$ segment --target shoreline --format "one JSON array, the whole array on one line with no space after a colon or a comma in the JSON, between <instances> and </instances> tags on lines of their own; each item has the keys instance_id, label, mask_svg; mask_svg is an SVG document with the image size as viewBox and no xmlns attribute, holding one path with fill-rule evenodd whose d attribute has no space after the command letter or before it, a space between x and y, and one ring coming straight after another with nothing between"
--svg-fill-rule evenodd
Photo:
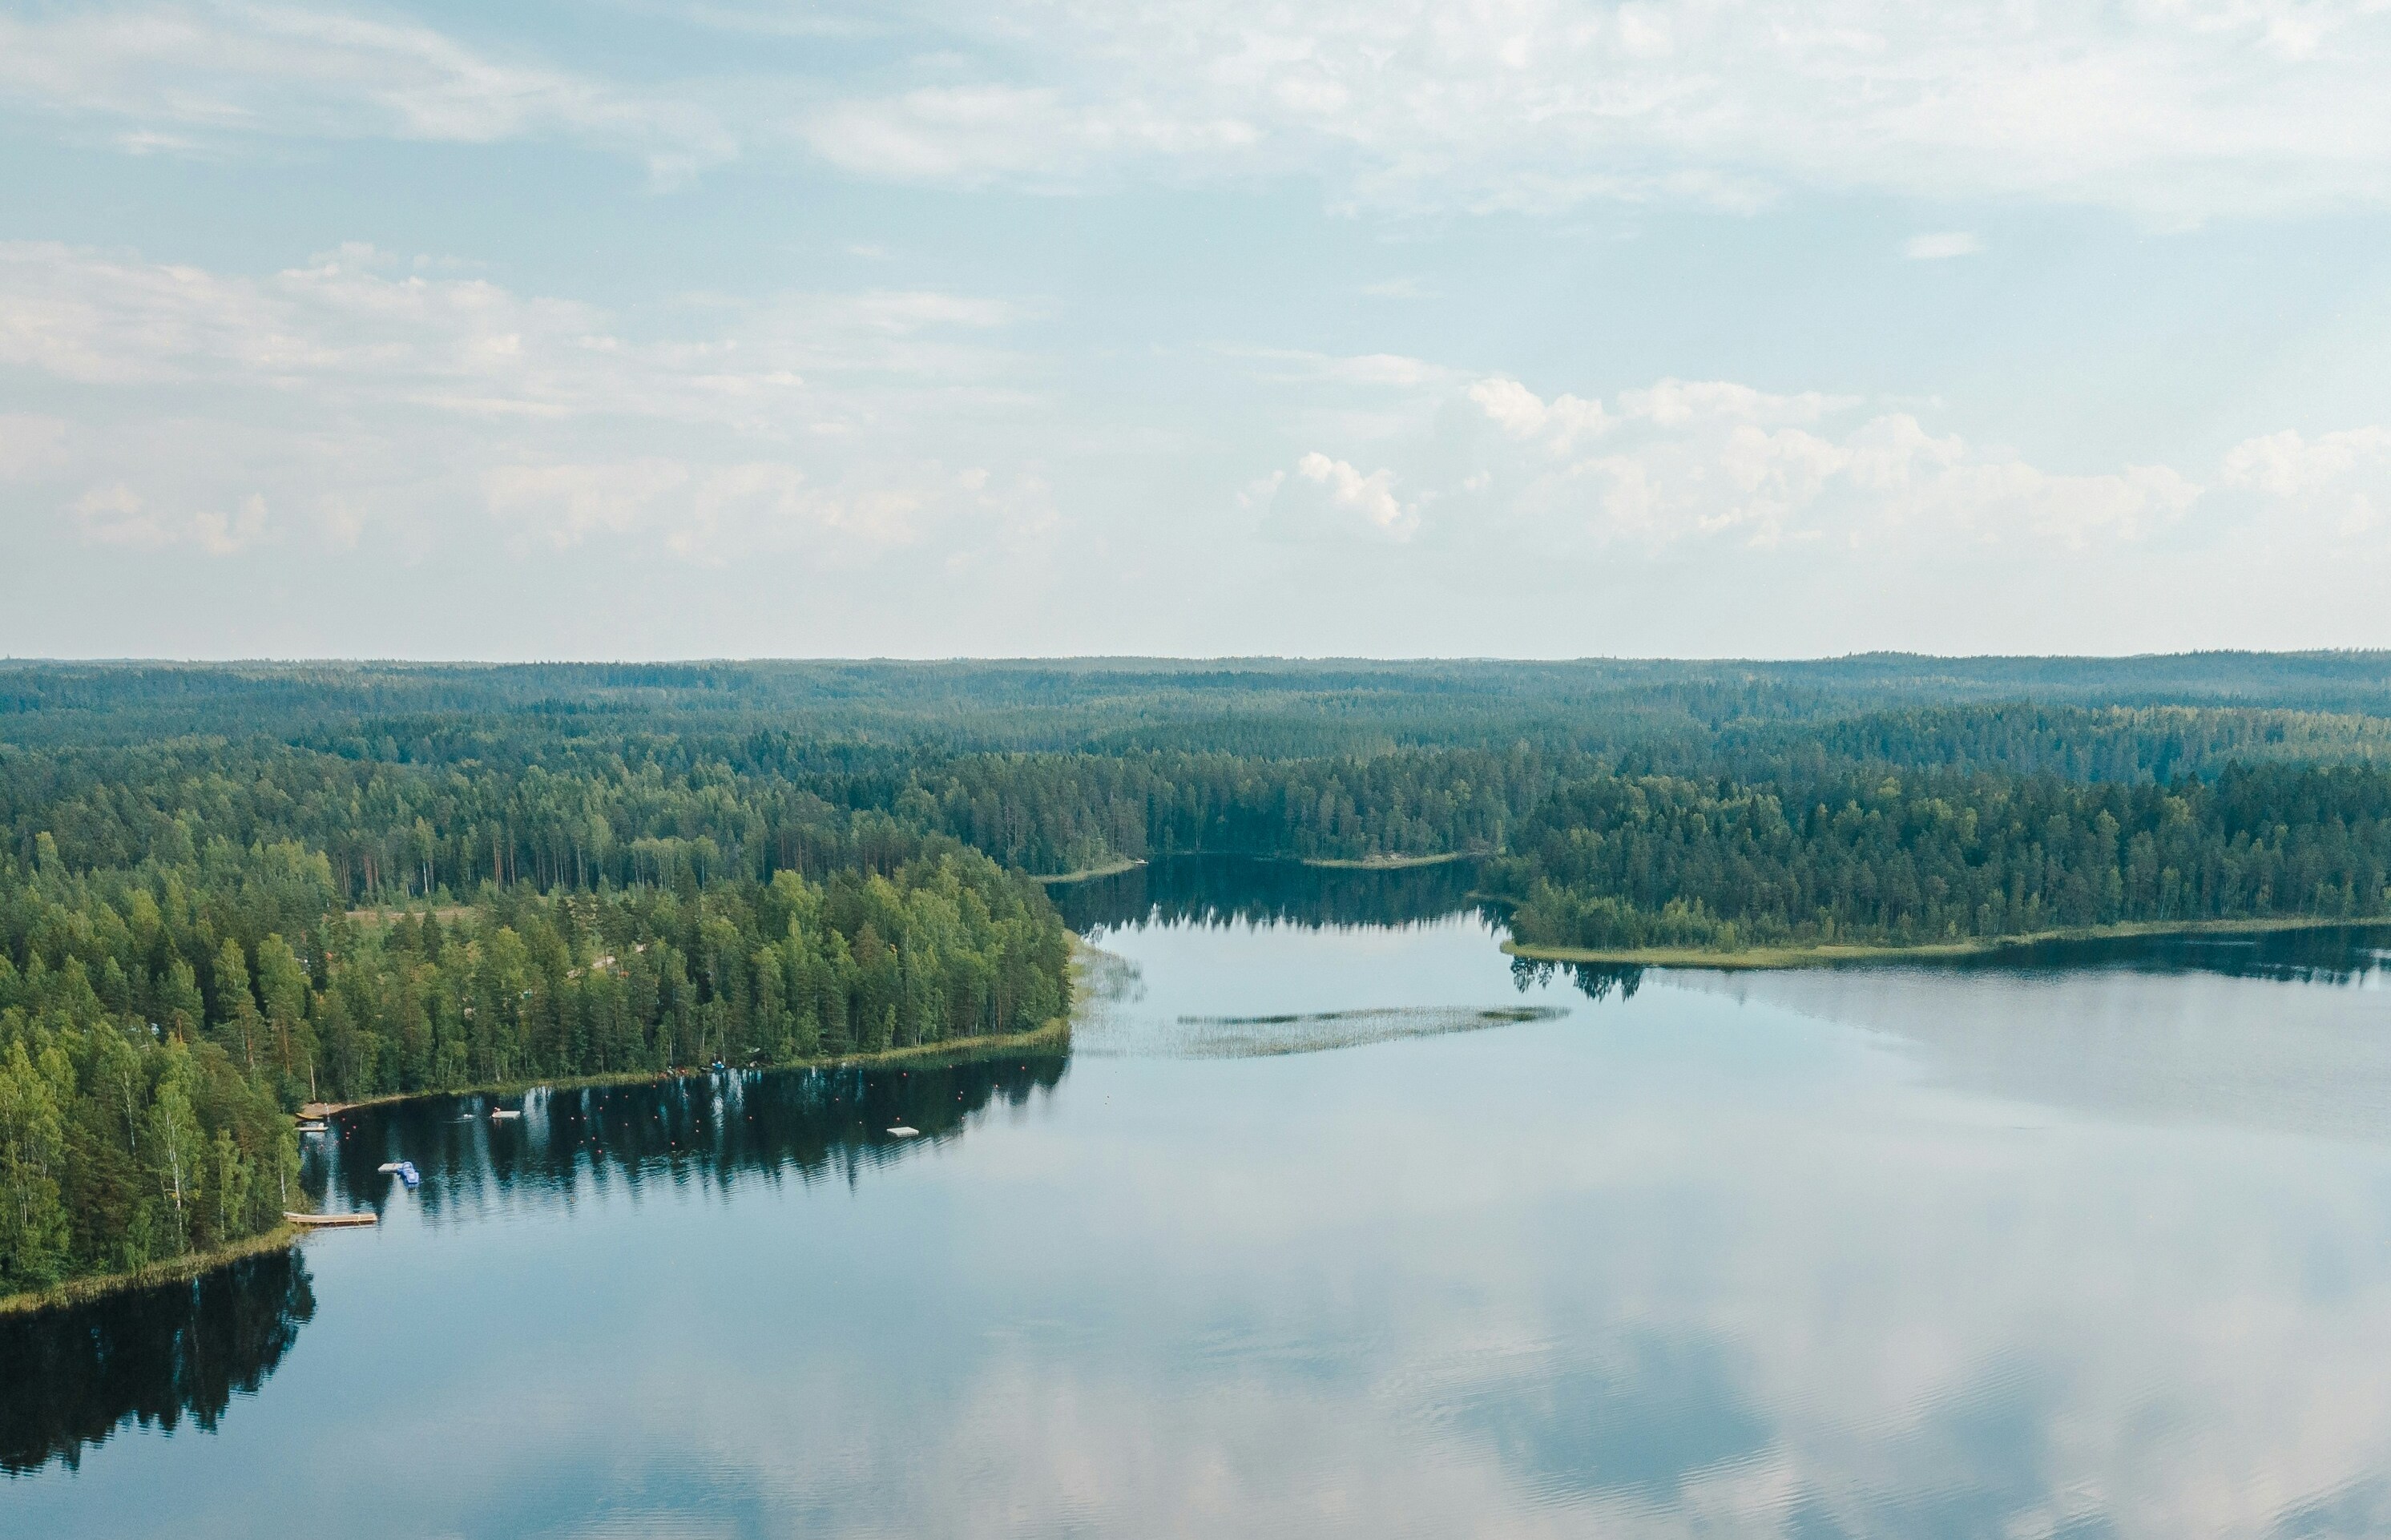
<instances>
[{"instance_id":1,"label":"shoreline","mask_svg":"<svg viewBox=\"0 0 2391 1540\"><path fill-rule=\"evenodd\" d=\"M711 1068L702 1068L631 1070L580 1076L538 1078L456 1087L388 1093L350 1102L304 1104L298 1114L301 1119L326 1119L356 1109L446 1096L508 1096L539 1089L575 1090L649 1083L710 1075ZM1013 1046L1046 1046L1068 1042L1072 1022L1067 1015L1025 1033L983 1035L862 1053L812 1056L756 1068L766 1072L867 1066L947 1054L976 1056ZM1090 948L1080 937L1066 930L1073 958Z\"/></svg>"},{"instance_id":2,"label":"shoreline","mask_svg":"<svg viewBox=\"0 0 2391 1540\"><path fill-rule=\"evenodd\" d=\"M445 1097L518 1095L535 1090L565 1091L664 1082L711 1076L711 1068L678 1068L665 1070L634 1070L566 1077L552 1077L385 1094L342 1104L307 1104L301 1115L328 1118L355 1110ZM1042 1027L1025 1033L986 1035L860 1053L814 1056L758 1067L725 1067L742 1071L766 1073L871 1066L950 1054L976 1057L1016 1046L1041 1047L1068 1042L1071 1023L1060 1016Z\"/></svg>"},{"instance_id":3,"label":"shoreline","mask_svg":"<svg viewBox=\"0 0 2391 1540\"><path fill-rule=\"evenodd\" d=\"M1066 886L1083 883L1123 874L1147 864L1144 860L1121 858L1110 863L1057 874L1028 874L1031 880L1045 886Z\"/></svg>"},{"instance_id":4,"label":"shoreline","mask_svg":"<svg viewBox=\"0 0 2391 1540\"><path fill-rule=\"evenodd\" d=\"M2369 918L2307 917L2186 922L2130 922L2109 925L2049 930L2011 936L1906 945L1884 943L1818 943L1750 947L1733 952L1685 947L1604 949L1542 946L1506 940L1500 947L1504 953L1531 961L1733 971L1769 971L1844 964L1947 960L1984 955L2047 943L2172 936L2251 935L2344 927L2391 926L2391 915Z\"/></svg>"},{"instance_id":5,"label":"shoreline","mask_svg":"<svg viewBox=\"0 0 2391 1540\"><path fill-rule=\"evenodd\" d=\"M130 1272L92 1275L40 1289L0 1295L0 1317L66 1308L119 1292L184 1280L252 1255L289 1248L306 1236L308 1228L286 1222L270 1230L224 1246ZM925 1060L981 1058L1017 1049L1068 1047L1072 1023L1068 1017L1060 1017L1027 1033L988 1035L849 1055L815 1057L766 1067L761 1072L810 1070ZM342 1104L310 1104L308 1115L328 1118L355 1110L445 1097L512 1095L536 1090L565 1091L661 1082L712 1075L710 1068L545 1079L391 1094Z\"/></svg>"},{"instance_id":6,"label":"shoreline","mask_svg":"<svg viewBox=\"0 0 2391 1540\"><path fill-rule=\"evenodd\" d=\"M1383 855L1357 858L1304 857L1286 855L1260 855L1240 851L1178 850L1160 857L1146 859L1122 858L1111 863L1059 874L1029 874L1032 880L1046 886L1067 886L1116 875L1150 864L1150 861L1223 856L1260 862L1294 864L1313 869L1337 870L1393 871L1427 867L1484 858L1486 852L1456 851L1420 855Z\"/></svg>"},{"instance_id":7,"label":"shoreline","mask_svg":"<svg viewBox=\"0 0 2391 1540\"><path fill-rule=\"evenodd\" d=\"M150 1264L130 1272L94 1275L65 1281L46 1288L0 1295L0 1317L38 1314L82 1304L110 1295L185 1281L250 1257L292 1247L304 1235L303 1227L285 1222L269 1230L201 1252Z\"/></svg>"}]
</instances>

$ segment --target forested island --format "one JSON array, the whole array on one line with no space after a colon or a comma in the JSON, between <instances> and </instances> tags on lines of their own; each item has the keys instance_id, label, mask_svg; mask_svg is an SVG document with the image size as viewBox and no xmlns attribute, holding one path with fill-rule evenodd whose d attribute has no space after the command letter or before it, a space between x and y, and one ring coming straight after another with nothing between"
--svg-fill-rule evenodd
<instances>
[{"instance_id":1,"label":"forested island","mask_svg":"<svg viewBox=\"0 0 2391 1540\"><path fill-rule=\"evenodd\" d=\"M2096 659L1861 658L1795 664L1163 662L543 666L5 664L0 688L0 1296L186 1262L271 1237L297 1198L294 1110L305 1103L918 1050L1046 1031L1069 1010L1071 938L1039 880L1196 851L1364 865L1461 858L1532 955L1788 959L1825 948L1974 946L2062 930L2348 921L2391 915L2391 654Z\"/></svg>"}]
</instances>

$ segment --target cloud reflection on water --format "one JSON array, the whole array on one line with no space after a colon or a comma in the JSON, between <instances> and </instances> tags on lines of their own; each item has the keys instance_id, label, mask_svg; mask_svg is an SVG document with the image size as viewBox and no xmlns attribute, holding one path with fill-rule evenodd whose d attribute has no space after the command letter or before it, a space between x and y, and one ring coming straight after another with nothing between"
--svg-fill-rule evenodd
<instances>
[{"instance_id":1,"label":"cloud reflection on water","mask_svg":"<svg viewBox=\"0 0 2391 1540\"><path fill-rule=\"evenodd\" d=\"M1239 1059L1090 1057L999 1117L971 1113L938 1145L824 1184L753 1181L760 1157L546 1197L571 1162L496 1159L497 1134L457 1139L437 1193L497 1192L485 1223L394 1224L362 1244L322 1248L309 1365L278 1376L195 1464L123 1438L66 1485L55 1469L7 1493L42 1534L123 1534L173 1504L182 1534L239 1534L337 1503L353 1534L1032 1535L2317 1535L2381 1533L2391 1486L2391 1143L2376 1134L2386 996L2368 970L1884 970L1772 976L1647 974L1638 991L1594 1003L1558 974L1521 990L1477 917L1372 932L1252 922L1114 931L1151 1016L1296 1014L1398 1003L1568 1004L1566 1017L1312 1055ZM756 1150L827 1148L801 1097ZM330 1366L374 1388L369 1400L332 1392Z\"/></svg>"}]
</instances>

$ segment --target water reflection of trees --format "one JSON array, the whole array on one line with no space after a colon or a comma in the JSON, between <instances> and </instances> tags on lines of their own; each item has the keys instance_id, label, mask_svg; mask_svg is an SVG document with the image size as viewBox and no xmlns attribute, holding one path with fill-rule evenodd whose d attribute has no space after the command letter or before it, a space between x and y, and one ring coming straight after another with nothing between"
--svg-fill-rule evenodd
<instances>
[{"instance_id":1,"label":"water reflection of trees","mask_svg":"<svg viewBox=\"0 0 2391 1540\"><path fill-rule=\"evenodd\" d=\"M1945 957L1880 958L1851 965L1867 968L1891 964L1959 972L2088 972L2105 969L2160 974L2202 973L2305 983L2351 985L2391 977L2391 926L2329 926L2245 935L2163 935L2055 940ZM1635 964L1558 964L1516 957L1511 966L1515 984L1523 991L1550 982L1557 970L1591 1000L1630 999L1637 992L1645 969Z\"/></svg>"},{"instance_id":2,"label":"water reflection of trees","mask_svg":"<svg viewBox=\"0 0 2391 1540\"><path fill-rule=\"evenodd\" d=\"M1235 923L1283 923L1315 927L1336 925L1400 925L1437 919L1472 909L1477 863L1466 860L1395 869L1323 868L1292 861L1230 856L1190 856L1162 859L1109 877L1054 886L1050 891L1067 924L1083 933L1145 924L1219 925Z\"/></svg>"},{"instance_id":3,"label":"water reflection of trees","mask_svg":"<svg viewBox=\"0 0 2391 1540\"><path fill-rule=\"evenodd\" d=\"M254 1392L280 1361L316 1309L307 1268L296 1251L278 1251L237 1262L187 1282L112 1295L69 1309L0 1319L0 1469L21 1474L54 1461L78 1468L84 1448L103 1442L129 1419L172 1431L186 1418L200 1429L213 1431L236 1393Z\"/></svg>"},{"instance_id":4,"label":"water reflection of trees","mask_svg":"<svg viewBox=\"0 0 2391 1540\"><path fill-rule=\"evenodd\" d=\"M646 1182L727 1184L743 1176L856 1180L867 1170L951 1135L986 1108L1024 1106L1064 1078L1067 1055L1051 1051L991 1060L876 1068L727 1074L624 1086L528 1094L523 1118L493 1123L485 1097L452 1097L361 1109L342 1117L337 1150L310 1153L308 1183L330 1209L381 1208L394 1181L375 1169L384 1158L409 1158L424 1173L418 1197L427 1212L460 1215L514 1189L571 1198L582 1186L635 1188ZM104 1441L129 1419L172 1430L186 1421L213 1431L236 1394L257 1391L315 1312L315 1301L304 1260L294 1250L244 1259L184 1284L117 1294L67 1310L0 1318L0 1469L24 1473L55 1462L78 1467L83 1450Z\"/></svg>"},{"instance_id":5,"label":"water reflection of trees","mask_svg":"<svg viewBox=\"0 0 2391 1540\"><path fill-rule=\"evenodd\" d=\"M1514 984L1521 992L1548 984L1557 972L1588 999L1599 1003L1614 998L1623 1001L1634 998L1640 988L1645 970L1642 965L1561 963L1515 956L1510 966Z\"/></svg>"},{"instance_id":6,"label":"water reflection of trees","mask_svg":"<svg viewBox=\"0 0 2391 1540\"><path fill-rule=\"evenodd\" d=\"M414 1200L430 1217L466 1213L501 1199L571 1202L579 1195L661 1181L727 1185L742 1178L855 1181L864 1171L960 1131L968 1119L993 1106L1023 1106L1064 1079L1068 1055L1051 1050L987 1058L871 1068L728 1072L617 1086L538 1092L505 1102L523 1106L522 1119L492 1121L488 1097L445 1097L358 1110L343 1117L335 1148L312 1155L304 1177L332 1209L381 1209L393 1195L392 1179L376 1169L382 1161L409 1158L423 1173Z\"/></svg>"},{"instance_id":7,"label":"water reflection of trees","mask_svg":"<svg viewBox=\"0 0 2391 1540\"><path fill-rule=\"evenodd\" d=\"M2106 969L2165 974L2204 973L2238 977L2346 985L2391 975L2391 927L2380 924L2322 926L2246 934L2208 933L2063 939L2000 949L1954 959L1949 965L1962 969L2082 971Z\"/></svg>"}]
</instances>

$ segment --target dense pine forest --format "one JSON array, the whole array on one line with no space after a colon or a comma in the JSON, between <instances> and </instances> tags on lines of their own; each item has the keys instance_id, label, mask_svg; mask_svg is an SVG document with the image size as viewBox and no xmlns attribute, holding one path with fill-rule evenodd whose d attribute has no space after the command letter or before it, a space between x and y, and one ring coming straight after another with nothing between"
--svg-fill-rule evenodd
<instances>
[{"instance_id":1,"label":"dense pine forest","mask_svg":"<svg viewBox=\"0 0 2391 1540\"><path fill-rule=\"evenodd\" d=\"M2391 912L2391 654L2095 659L1857 658L1809 664L1157 663L589 666L0 665L0 1294L207 1251L271 1228L295 1201L292 1110L304 1102L724 1064L767 1065L1035 1031L1068 1010L1068 933L1037 879L1195 851L1342 861L1456 855L1528 944L1599 949L1981 939L2125 923L2373 917Z\"/></svg>"}]
</instances>

